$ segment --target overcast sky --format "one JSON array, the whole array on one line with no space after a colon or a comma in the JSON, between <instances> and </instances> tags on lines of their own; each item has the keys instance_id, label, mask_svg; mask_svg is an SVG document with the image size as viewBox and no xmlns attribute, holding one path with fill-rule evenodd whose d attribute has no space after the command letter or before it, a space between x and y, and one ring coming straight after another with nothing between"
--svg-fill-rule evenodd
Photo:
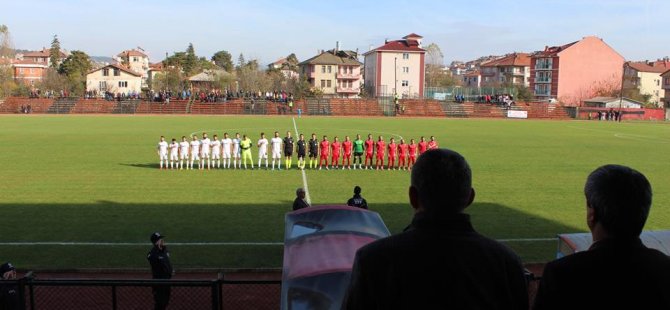
<instances>
[{"instance_id":1,"label":"overcast sky","mask_svg":"<svg viewBox=\"0 0 670 310\"><path fill-rule=\"evenodd\" d=\"M79 0L7 0L0 12L0 23L9 27L15 47L34 50L49 46L54 34L58 35L62 47L69 50L82 50L92 56L111 56L125 49L140 47L145 48L153 63L162 60L166 52L183 51L191 41L197 54L208 58L219 49L231 52L234 62L242 52L246 59L256 58L265 64L294 52L300 60L314 56L319 49L332 49L338 40L342 49L365 51L382 44L385 38L398 39L409 33L424 35L424 45L435 42L442 48L446 64L452 60L469 60L485 55L541 50L546 45L560 45L578 40L587 35L599 36L628 60L653 60L670 54L668 16L670 0L535 0L435 1L413 0L360 1L280 0L269 1L139 0L91 1Z\"/></svg>"}]
</instances>

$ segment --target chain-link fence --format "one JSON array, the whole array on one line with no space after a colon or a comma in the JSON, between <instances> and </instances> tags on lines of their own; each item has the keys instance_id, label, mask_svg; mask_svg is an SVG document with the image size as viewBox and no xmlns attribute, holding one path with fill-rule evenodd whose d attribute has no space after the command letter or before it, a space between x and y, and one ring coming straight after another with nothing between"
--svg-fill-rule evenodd
<instances>
[{"instance_id":1,"label":"chain-link fence","mask_svg":"<svg viewBox=\"0 0 670 310\"><path fill-rule=\"evenodd\" d=\"M457 96L464 101L478 102L482 96L491 95L489 96L503 95L505 94L517 97L517 89L513 87L465 87L455 86L453 87L427 87L424 91L424 98L434 99L444 101L456 101Z\"/></svg>"}]
</instances>

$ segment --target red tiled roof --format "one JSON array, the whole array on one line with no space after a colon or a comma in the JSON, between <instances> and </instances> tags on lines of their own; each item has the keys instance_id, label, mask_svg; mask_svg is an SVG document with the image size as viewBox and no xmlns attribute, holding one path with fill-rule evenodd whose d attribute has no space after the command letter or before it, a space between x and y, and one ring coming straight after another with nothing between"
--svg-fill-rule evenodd
<instances>
[{"instance_id":1,"label":"red tiled roof","mask_svg":"<svg viewBox=\"0 0 670 310\"><path fill-rule=\"evenodd\" d=\"M553 57L557 55L557 54L575 44L580 41L576 41L560 46L545 47L545 50L534 53L531 57Z\"/></svg>"},{"instance_id":2,"label":"red tiled roof","mask_svg":"<svg viewBox=\"0 0 670 310\"><path fill-rule=\"evenodd\" d=\"M287 58L285 57L283 58L281 58L274 62L272 63L275 65L280 65L287 62Z\"/></svg>"},{"instance_id":3,"label":"red tiled roof","mask_svg":"<svg viewBox=\"0 0 670 310\"><path fill-rule=\"evenodd\" d=\"M645 62L627 62L627 65L632 68L640 72L663 73L669 69L670 69L670 63L660 62L657 64L658 63L654 63L654 65L651 65Z\"/></svg>"},{"instance_id":4,"label":"red tiled roof","mask_svg":"<svg viewBox=\"0 0 670 310\"><path fill-rule=\"evenodd\" d=\"M417 41L409 40L397 40L393 41L389 41L385 44L370 51L365 54L368 54L374 51L404 51L421 52L425 52L425 50L412 43Z\"/></svg>"},{"instance_id":5,"label":"red tiled roof","mask_svg":"<svg viewBox=\"0 0 670 310\"><path fill-rule=\"evenodd\" d=\"M409 37L423 38L423 37L417 34L413 33L409 34L402 38L404 39L411 38Z\"/></svg>"},{"instance_id":6,"label":"red tiled roof","mask_svg":"<svg viewBox=\"0 0 670 310\"><path fill-rule=\"evenodd\" d=\"M663 76L669 75L670 77L670 70L668 70L664 72L660 75Z\"/></svg>"},{"instance_id":7,"label":"red tiled roof","mask_svg":"<svg viewBox=\"0 0 670 310\"><path fill-rule=\"evenodd\" d=\"M141 52L137 50L134 49L130 50L126 50L122 52L117 55L119 57L129 57L133 56L148 57L147 55L142 52Z\"/></svg>"},{"instance_id":8,"label":"red tiled roof","mask_svg":"<svg viewBox=\"0 0 670 310\"><path fill-rule=\"evenodd\" d=\"M488 61L481 64L482 67L511 66L530 66L531 60L529 54L525 53L513 53L508 55L507 55L500 58Z\"/></svg>"},{"instance_id":9,"label":"red tiled roof","mask_svg":"<svg viewBox=\"0 0 670 310\"><path fill-rule=\"evenodd\" d=\"M159 71L161 71L163 68L163 64L162 62L158 62L158 63L149 64L149 66L150 70Z\"/></svg>"},{"instance_id":10,"label":"red tiled roof","mask_svg":"<svg viewBox=\"0 0 670 310\"><path fill-rule=\"evenodd\" d=\"M110 64L90 71L86 74L88 74L110 67L115 68L132 75L139 77L142 75L129 69L121 65L117 64Z\"/></svg>"},{"instance_id":11,"label":"red tiled roof","mask_svg":"<svg viewBox=\"0 0 670 310\"><path fill-rule=\"evenodd\" d=\"M23 55L24 58L28 57L29 58L46 57L50 57L50 50L45 48L44 48L40 51L36 51L28 52L24 54ZM61 53L61 58L65 58L67 57L61 50L60 55Z\"/></svg>"},{"instance_id":12,"label":"red tiled roof","mask_svg":"<svg viewBox=\"0 0 670 310\"><path fill-rule=\"evenodd\" d=\"M13 63L14 66L31 65L38 65L42 66L46 68L47 67L47 63L43 62L36 62L38 61L23 59L25 60L15 60Z\"/></svg>"},{"instance_id":13,"label":"red tiled roof","mask_svg":"<svg viewBox=\"0 0 670 310\"><path fill-rule=\"evenodd\" d=\"M479 76L482 74L478 71L472 71L467 73L466 73L462 76L473 77Z\"/></svg>"}]
</instances>

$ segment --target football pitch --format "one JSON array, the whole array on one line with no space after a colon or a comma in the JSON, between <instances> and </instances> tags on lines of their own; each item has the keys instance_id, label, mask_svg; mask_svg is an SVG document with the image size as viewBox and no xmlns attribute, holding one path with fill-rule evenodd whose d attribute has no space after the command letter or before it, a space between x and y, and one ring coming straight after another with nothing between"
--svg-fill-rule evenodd
<instances>
[{"instance_id":1,"label":"football pitch","mask_svg":"<svg viewBox=\"0 0 670 310\"><path fill-rule=\"evenodd\" d=\"M203 116L13 116L0 116L0 219L0 261L11 261L21 269L67 269L92 268L147 269L146 254L150 247L149 236L154 230L165 234L175 268L280 268L282 263L284 214L289 211L297 189L307 183L312 205L345 204L355 185L361 186L371 210L379 212L391 232L398 233L411 221L412 213L407 197L409 173L405 171L305 170L305 178L295 167L288 171L245 170L179 171L159 171L156 148L160 134L169 139L193 134L247 133L255 143L260 132L292 132L343 137L369 134L408 139L434 135L441 146L453 149L464 155L471 165L476 193L475 203L466 210L479 233L504 241L527 262L543 262L554 258L556 250L556 233L586 232L583 186L586 176L598 166L610 163L629 165L648 176L654 190L653 206L645 230L670 229L670 193L666 188L670 181L670 125L663 123L509 120L304 117L294 119L289 117ZM254 147L252 153L257 164L257 153Z\"/></svg>"}]
</instances>

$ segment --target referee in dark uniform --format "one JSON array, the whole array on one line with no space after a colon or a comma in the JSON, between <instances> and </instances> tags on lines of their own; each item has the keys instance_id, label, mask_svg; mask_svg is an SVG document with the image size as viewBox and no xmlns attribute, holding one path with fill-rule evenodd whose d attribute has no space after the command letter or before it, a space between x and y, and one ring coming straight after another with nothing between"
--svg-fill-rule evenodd
<instances>
[{"instance_id":1,"label":"referee in dark uniform","mask_svg":"<svg viewBox=\"0 0 670 310\"><path fill-rule=\"evenodd\" d=\"M361 196L361 189L359 186L355 186L354 189L354 193L353 197L348 200L347 205L350 206L364 209L368 209L367 201Z\"/></svg>"},{"instance_id":2,"label":"referee in dark uniform","mask_svg":"<svg viewBox=\"0 0 670 310\"><path fill-rule=\"evenodd\" d=\"M305 166L305 159L306 151L307 147L306 142L304 139L304 135L300 133L299 138L299 139L296 143L296 148L298 159L298 168L304 170Z\"/></svg>"},{"instance_id":3,"label":"referee in dark uniform","mask_svg":"<svg viewBox=\"0 0 670 310\"><path fill-rule=\"evenodd\" d=\"M147 256L147 258L151 266L152 274L153 279L171 279L174 271L170 262L170 255L164 243L163 236L158 232L154 232L150 237L153 247ZM155 305L154 309L158 310L162 310L167 308L169 302L171 291L171 287L167 285L153 286L153 294Z\"/></svg>"},{"instance_id":4,"label":"referee in dark uniform","mask_svg":"<svg viewBox=\"0 0 670 310\"><path fill-rule=\"evenodd\" d=\"M312 133L311 138L309 141L309 148L310 168L312 169L316 168L317 164L317 158L319 150L318 144L319 144L318 140L315 133Z\"/></svg>"},{"instance_id":5,"label":"referee in dark uniform","mask_svg":"<svg viewBox=\"0 0 670 310\"><path fill-rule=\"evenodd\" d=\"M286 135L287 136L283 138L284 151L285 161L285 165L287 170L291 169L292 165L292 156L294 148L294 141L292 137L291 136L291 132L287 131Z\"/></svg>"}]
</instances>

